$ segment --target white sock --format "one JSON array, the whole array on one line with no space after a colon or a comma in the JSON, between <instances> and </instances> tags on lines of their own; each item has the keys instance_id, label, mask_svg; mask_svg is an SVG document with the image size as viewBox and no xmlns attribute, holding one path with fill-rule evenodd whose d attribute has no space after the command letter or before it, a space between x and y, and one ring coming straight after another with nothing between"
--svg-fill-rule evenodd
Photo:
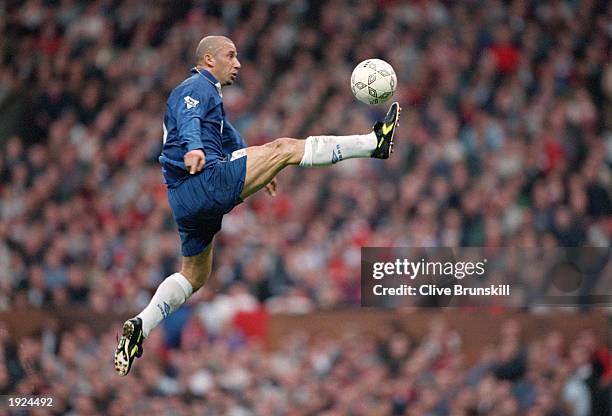
<instances>
[{"instance_id":1,"label":"white sock","mask_svg":"<svg viewBox=\"0 0 612 416\"><path fill-rule=\"evenodd\" d=\"M137 316L142 319L144 337L147 337L150 331L154 328L165 318L179 307L190 297L193 292L193 288L187 279L181 273L174 273L168 277L160 284L147 307Z\"/></svg>"},{"instance_id":2,"label":"white sock","mask_svg":"<svg viewBox=\"0 0 612 416\"><path fill-rule=\"evenodd\" d=\"M362 135L334 136L310 136L306 138L304 151L304 155L300 163L301 167L312 167L327 166L338 162L345 159L370 157L372 152L376 149L377 143L376 134L373 132Z\"/></svg>"}]
</instances>

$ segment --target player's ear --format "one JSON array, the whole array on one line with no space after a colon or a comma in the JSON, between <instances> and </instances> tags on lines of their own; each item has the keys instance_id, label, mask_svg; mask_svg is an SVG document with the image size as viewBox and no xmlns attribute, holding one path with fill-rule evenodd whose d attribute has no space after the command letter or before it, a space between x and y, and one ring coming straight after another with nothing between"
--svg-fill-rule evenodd
<instances>
[{"instance_id":1,"label":"player's ear","mask_svg":"<svg viewBox=\"0 0 612 416\"><path fill-rule=\"evenodd\" d=\"M210 67L214 67L215 60L213 56L210 54L206 53L203 57L203 60L206 65Z\"/></svg>"}]
</instances>

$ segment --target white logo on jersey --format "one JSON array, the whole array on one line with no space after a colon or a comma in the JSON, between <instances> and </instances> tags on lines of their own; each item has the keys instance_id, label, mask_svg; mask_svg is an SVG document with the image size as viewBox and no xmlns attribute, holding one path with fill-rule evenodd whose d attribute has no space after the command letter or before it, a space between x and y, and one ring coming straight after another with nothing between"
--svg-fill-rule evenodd
<instances>
[{"instance_id":1,"label":"white logo on jersey","mask_svg":"<svg viewBox=\"0 0 612 416\"><path fill-rule=\"evenodd\" d=\"M199 103L199 101L192 98L193 97L187 96L183 98L186 104L187 109L190 109L197 106Z\"/></svg>"}]
</instances>

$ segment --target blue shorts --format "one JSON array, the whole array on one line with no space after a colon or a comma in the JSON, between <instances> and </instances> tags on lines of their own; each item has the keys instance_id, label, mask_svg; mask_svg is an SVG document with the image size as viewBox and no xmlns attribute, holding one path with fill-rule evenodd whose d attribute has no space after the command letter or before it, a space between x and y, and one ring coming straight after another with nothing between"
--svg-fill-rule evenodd
<instances>
[{"instance_id":1,"label":"blue shorts","mask_svg":"<svg viewBox=\"0 0 612 416\"><path fill-rule=\"evenodd\" d=\"M173 215L178 227L181 240L181 251L183 256L194 256L202 252L211 242L215 234L221 229L222 217L243 201L240 197L244 184L246 173L246 156L230 161L220 161L211 166L206 166L201 173L189 177L177 186L168 189L168 198Z\"/></svg>"}]
</instances>

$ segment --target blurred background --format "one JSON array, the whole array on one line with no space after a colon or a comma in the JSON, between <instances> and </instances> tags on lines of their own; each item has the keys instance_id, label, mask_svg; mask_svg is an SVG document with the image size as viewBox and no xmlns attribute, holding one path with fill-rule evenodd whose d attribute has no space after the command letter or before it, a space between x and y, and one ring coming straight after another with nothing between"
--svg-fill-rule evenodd
<instances>
[{"instance_id":1,"label":"blurred background","mask_svg":"<svg viewBox=\"0 0 612 416\"><path fill-rule=\"evenodd\" d=\"M537 327L535 310L489 310L479 325L482 311L464 315L459 328L451 313L432 309L385 315L367 327L358 324L374 316L372 310L359 310L361 246L609 247L612 234L612 67L609 56L612 33L612 7L605 1L554 0L368 1L264 1L0 0L0 330L0 393L45 394L57 397L55 408L38 414L105 415L144 414L273 415L609 415L611 378L606 309L554 308ZM121 320L140 311L162 279L179 268L179 241L168 205L157 159L161 146L161 125L167 94L190 73L196 43L207 34L223 34L234 40L243 66L238 82L223 92L228 117L252 146L280 137L367 132L387 108L358 103L350 94L349 75L359 61L375 56L393 64L399 81L395 98L404 106L395 155L389 161L352 160L325 170L287 169L279 175L279 196L258 195L230 212L217 239L212 281L148 338L144 355L127 379L119 379L112 368L112 355ZM334 324L335 330L317 331L320 320ZM567 329L570 318L582 323Z\"/></svg>"}]
</instances>

